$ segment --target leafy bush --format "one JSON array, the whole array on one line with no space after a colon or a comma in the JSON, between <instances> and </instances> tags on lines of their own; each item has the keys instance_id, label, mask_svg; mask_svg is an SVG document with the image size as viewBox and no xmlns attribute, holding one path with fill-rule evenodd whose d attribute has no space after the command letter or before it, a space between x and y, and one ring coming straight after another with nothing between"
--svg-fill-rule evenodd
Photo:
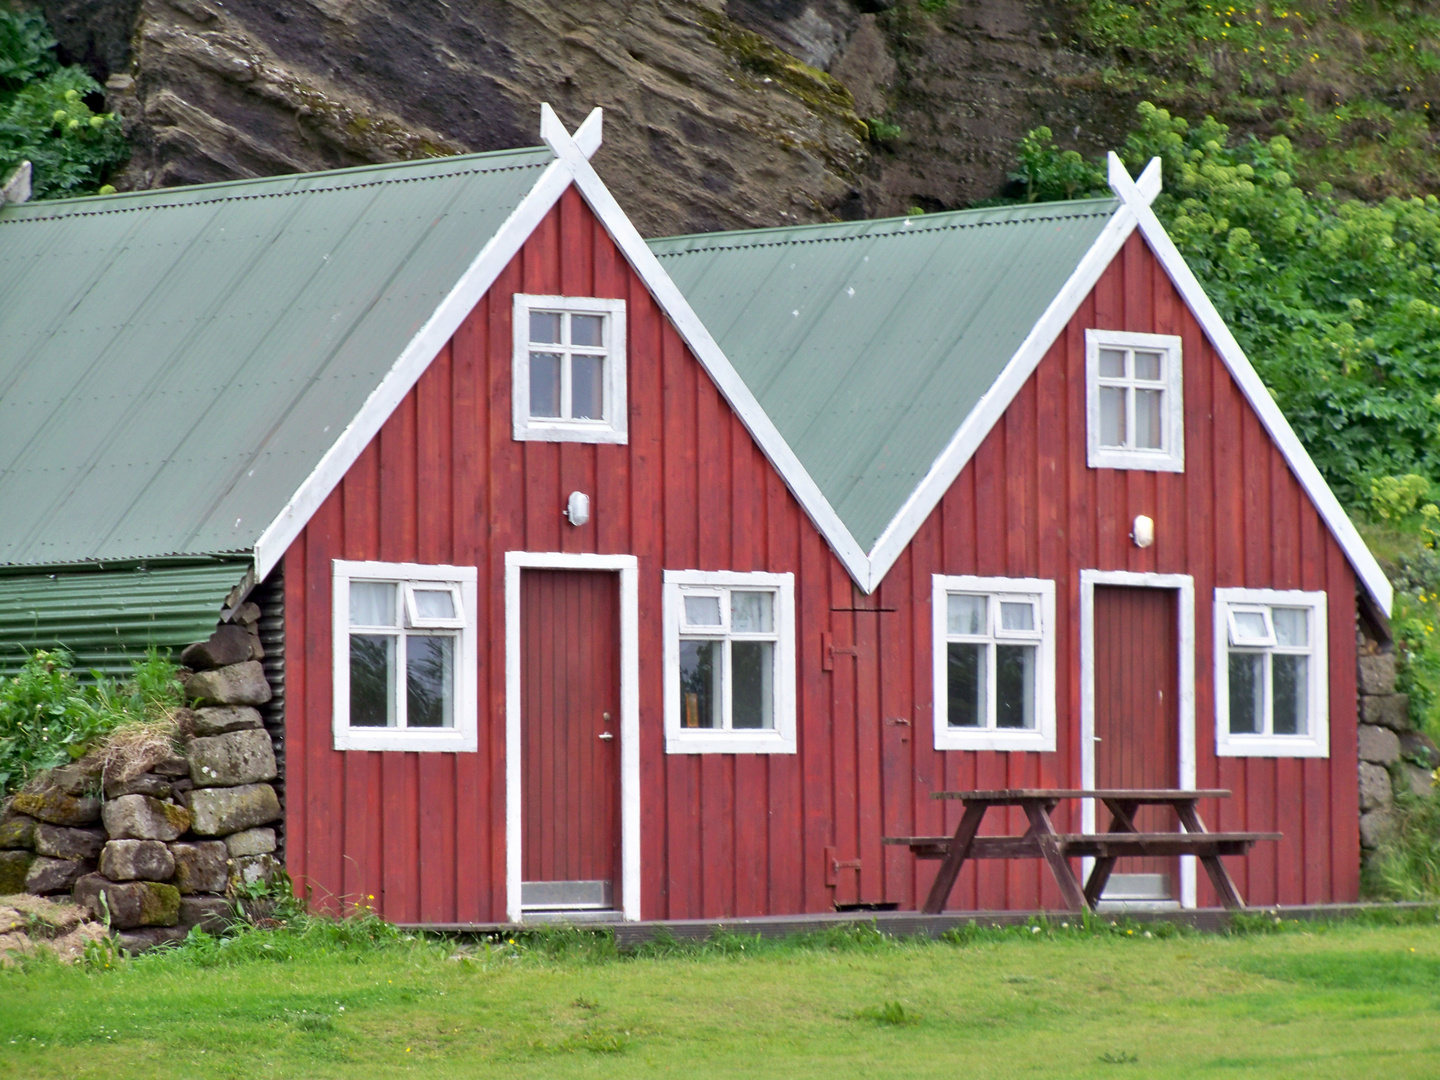
<instances>
[{"instance_id":1,"label":"leafy bush","mask_svg":"<svg viewBox=\"0 0 1440 1080\"><path fill-rule=\"evenodd\" d=\"M38 199L90 194L99 190L112 171L129 156L119 119L112 113L94 113L85 99L101 94L101 87L79 66L61 67L54 56L55 42L39 13L16 11L0 3L0 181L26 160L33 164L33 194Z\"/></svg>"},{"instance_id":2,"label":"leafy bush","mask_svg":"<svg viewBox=\"0 0 1440 1080\"><path fill-rule=\"evenodd\" d=\"M131 728L148 729L169 721L171 713L183 703L175 665L152 649L144 660L134 661L132 677L121 684L97 675L92 682L83 685L72 668L73 658L62 649L34 651L16 677L0 680L0 796L17 790L35 773L75 761Z\"/></svg>"}]
</instances>

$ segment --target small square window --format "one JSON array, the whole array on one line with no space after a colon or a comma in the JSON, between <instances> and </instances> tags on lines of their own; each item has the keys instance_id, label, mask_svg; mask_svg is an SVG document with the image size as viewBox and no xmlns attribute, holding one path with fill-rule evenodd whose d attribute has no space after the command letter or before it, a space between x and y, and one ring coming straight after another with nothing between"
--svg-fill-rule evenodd
<instances>
[{"instance_id":1,"label":"small square window","mask_svg":"<svg viewBox=\"0 0 1440 1080\"><path fill-rule=\"evenodd\" d=\"M627 439L625 301L612 299L515 294L514 305L513 410L514 436L517 440L625 443Z\"/></svg>"},{"instance_id":2,"label":"small square window","mask_svg":"<svg viewBox=\"0 0 1440 1080\"><path fill-rule=\"evenodd\" d=\"M1180 338L1174 336L1087 330L1087 435L1089 467L1183 472L1184 448Z\"/></svg>"},{"instance_id":3,"label":"small square window","mask_svg":"<svg viewBox=\"0 0 1440 1080\"><path fill-rule=\"evenodd\" d=\"M334 561L334 745L337 750L474 750L476 746L476 568L361 562Z\"/></svg>"},{"instance_id":4,"label":"small square window","mask_svg":"<svg viewBox=\"0 0 1440 1080\"><path fill-rule=\"evenodd\" d=\"M795 753L795 646L792 574L666 571L664 581L666 746L669 753Z\"/></svg>"},{"instance_id":5,"label":"small square window","mask_svg":"<svg viewBox=\"0 0 1440 1080\"><path fill-rule=\"evenodd\" d=\"M1326 593L1319 592L1237 589L1215 590L1216 720L1216 753L1221 756L1328 757L1328 728L1325 635Z\"/></svg>"},{"instance_id":6,"label":"small square window","mask_svg":"<svg viewBox=\"0 0 1440 1080\"><path fill-rule=\"evenodd\" d=\"M1054 750L1055 744L1054 667L1054 582L1045 580L934 576L935 643L934 738L936 749Z\"/></svg>"}]
</instances>

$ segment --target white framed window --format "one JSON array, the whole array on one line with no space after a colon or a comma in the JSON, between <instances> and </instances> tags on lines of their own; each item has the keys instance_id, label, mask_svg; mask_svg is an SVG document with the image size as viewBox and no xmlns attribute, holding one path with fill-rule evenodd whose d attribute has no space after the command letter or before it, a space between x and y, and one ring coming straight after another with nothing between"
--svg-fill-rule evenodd
<instances>
[{"instance_id":1,"label":"white framed window","mask_svg":"<svg viewBox=\"0 0 1440 1080\"><path fill-rule=\"evenodd\" d=\"M467 567L335 560L333 564L333 737L336 750L471 751L477 750L477 568Z\"/></svg>"},{"instance_id":2,"label":"white framed window","mask_svg":"<svg viewBox=\"0 0 1440 1080\"><path fill-rule=\"evenodd\" d=\"M1053 751L1056 745L1055 674L1055 584L1052 580L933 575L934 692L934 741L935 749Z\"/></svg>"},{"instance_id":3,"label":"white framed window","mask_svg":"<svg viewBox=\"0 0 1440 1080\"><path fill-rule=\"evenodd\" d=\"M1181 338L1175 336L1095 330L1086 330L1087 455L1089 467L1184 472L1184 448Z\"/></svg>"},{"instance_id":4,"label":"white framed window","mask_svg":"<svg viewBox=\"0 0 1440 1080\"><path fill-rule=\"evenodd\" d=\"M586 297L543 296L514 294L512 388L514 439L525 441L559 441L624 444L628 440L626 390L626 309L624 300Z\"/></svg>"},{"instance_id":5,"label":"white framed window","mask_svg":"<svg viewBox=\"0 0 1440 1080\"><path fill-rule=\"evenodd\" d=\"M1328 706L1326 592L1222 588L1215 590L1214 614L1216 725L1216 752L1218 756L1328 757Z\"/></svg>"},{"instance_id":6,"label":"white framed window","mask_svg":"<svg viewBox=\"0 0 1440 1080\"><path fill-rule=\"evenodd\" d=\"M686 571L665 571L663 585L665 726L667 753L796 753L796 657L793 574Z\"/></svg>"}]
</instances>

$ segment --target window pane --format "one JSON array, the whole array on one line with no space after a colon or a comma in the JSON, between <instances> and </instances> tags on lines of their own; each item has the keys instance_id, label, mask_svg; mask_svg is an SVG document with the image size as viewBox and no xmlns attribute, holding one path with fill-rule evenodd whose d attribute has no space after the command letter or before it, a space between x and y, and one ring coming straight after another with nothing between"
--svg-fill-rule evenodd
<instances>
[{"instance_id":1,"label":"window pane","mask_svg":"<svg viewBox=\"0 0 1440 1080\"><path fill-rule=\"evenodd\" d=\"M1235 611L1233 615L1237 636L1246 641L1263 641L1269 638L1264 616L1261 612L1251 611Z\"/></svg>"},{"instance_id":2,"label":"window pane","mask_svg":"<svg viewBox=\"0 0 1440 1080\"><path fill-rule=\"evenodd\" d=\"M423 619L456 619L456 609L454 595L450 589L415 589L413 593L417 615Z\"/></svg>"},{"instance_id":3,"label":"window pane","mask_svg":"<svg viewBox=\"0 0 1440 1080\"><path fill-rule=\"evenodd\" d=\"M681 725L687 728L720 728L719 715L720 699L719 684L722 641L687 641L681 640L680 648Z\"/></svg>"},{"instance_id":4,"label":"window pane","mask_svg":"<svg viewBox=\"0 0 1440 1080\"><path fill-rule=\"evenodd\" d=\"M1229 683L1230 729L1232 733L1241 734L1259 733L1262 725L1263 709L1261 697L1263 681L1263 655L1255 653L1240 653L1232 652L1229 657Z\"/></svg>"},{"instance_id":5,"label":"window pane","mask_svg":"<svg viewBox=\"0 0 1440 1080\"><path fill-rule=\"evenodd\" d=\"M1103 446L1124 446L1126 437L1125 406L1125 389L1100 387L1100 441Z\"/></svg>"},{"instance_id":6,"label":"window pane","mask_svg":"<svg viewBox=\"0 0 1440 1080\"><path fill-rule=\"evenodd\" d=\"M951 643L947 646L948 660L948 727L982 727L986 708L986 646L981 644Z\"/></svg>"},{"instance_id":7,"label":"window pane","mask_svg":"<svg viewBox=\"0 0 1440 1080\"><path fill-rule=\"evenodd\" d=\"M996 727L1010 729L1033 729L1035 725L1035 672L1037 648L1033 646L996 645L997 712Z\"/></svg>"},{"instance_id":8,"label":"window pane","mask_svg":"<svg viewBox=\"0 0 1440 1080\"><path fill-rule=\"evenodd\" d=\"M1012 602L1002 601L1000 606L1001 622L1001 630L1018 630L1031 631L1036 630L1034 616L1034 605L1030 602Z\"/></svg>"},{"instance_id":9,"label":"window pane","mask_svg":"<svg viewBox=\"0 0 1440 1080\"><path fill-rule=\"evenodd\" d=\"M1156 390L1137 390L1135 392L1135 445L1140 448L1149 449L1163 449L1163 431L1162 424L1163 392Z\"/></svg>"},{"instance_id":10,"label":"window pane","mask_svg":"<svg viewBox=\"0 0 1440 1080\"><path fill-rule=\"evenodd\" d=\"M529 339L532 343L559 344L561 340L560 332L561 320L561 315L557 313L541 312L530 312L530 335Z\"/></svg>"},{"instance_id":11,"label":"window pane","mask_svg":"<svg viewBox=\"0 0 1440 1080\"><path fill-rule=\"evenodd\" d=\"M761 592L736 591L731 593L731 631L738 633L773 633L773 594L767 591Z\"/></svg>"},{"instance_id":12,"label":"window pane","mask_svg":"<svg viewBox=\"0 0 1440 1080\"><path fill-rule=\"evenodd\" d=\"M571 343L575 345L593 347L603 347L603 317L592 315L571 315Z\"/></svg>"},{"instance_id":13,"label":"window pane","mask_svg":"<svg viewBox=\"0 0 1440 1080\"><path fill-rule=\"evenodd\" d=\"M685 620L688 625L697 626L712 626L717 627L722 625L721 617L720 598L713 596L685 596L684 601Z\"/></svg>"},{"instance_id":14,"label":"window pane","mask_svg":"<svg viewBox=\"0 0 1440 1080\"><path fill-rule=\"evenodd\" d=\"M1125 355L1123 351L1102 348L1099 352L1099 373L1101 377L1112 378L1125 377Z\"/></svg>"},{"instance_id":15,"label":"window pane","mask_svg":"<svg viewBox=\"0 0 1440 1080\"><path fill-rule=\"evenodd\" d=\"M394 697L395 636L351 634L350 642L350 726L355 727L385 727L394 725L393 705Z\"/></svg>"},{"instance_id":16,"label":"window pane","mask_svg":"<svg viewBox=\"0 0 1440 1080\"><path fill-rule=\"evenodd\" d=\"M978 595L948 595L948 633L953 634L982 635L988 633L988 627L986 610L987 598Z\"/></svg>"},{"instance_id":17,"label":"window pane","mask_svg":"<svg viewBox=\"0 0 1440 1080\"><path fill-rule=\"evenodd\" d=\"M395 583L351 581L350 586L350 626L396 626L396 603L397 587Z\"/></svg>"},{"instance_id":18,"label":"window pane","mask_svg":"<svg viewBox=\"0 0 1440 1080\"><path fill-rule=\"evenodd\" d=\"M1273 733L1279 735L1306 734L1308 727L1308 656L1278 655L1272 655L1273 709Z\"/></svg>"},{"instance_id":19,"label":"window pane","mask_svg":"<svg viewBox=\"0 0 1440 1080\"><path fill-rule=\"evenodd\" d=\"M557 354L545 353L530 353L530 415L537 417L560 417L561 357Z\"/></svg>"},{"instance_id":20,"label":"window pane","mask_svg":"<svg viewBox=\"0 0 1440 1080\"><path fill-rule=\"evenodd\" d=\"M1292 646L1303 647L1308 645L1308 609L1273 608L1272 617L1277 643L1282 646Z\"/></svg>"},{"instance_id":21,"label":"window pane","mask_svg":"<svg viewBox=\"0 0 1440 1080\"><path fill-rule=\"evenodd\" d=\"M732 727L738 729L772 729L774 725L773 685L774 681L774 643L766 641L737 641L731 643L732 675Z\"/></svg>"},{"instance_id":22,"label":"window pane","mask_svg":"<svg viewBox=\"0 0 1440 1080\"><path fill-rule=\"evenodd\" d=\"M1136 351L1134 355L1134 377L1139 380L1158 381L1162 376L1162 354L1157 353Z\"/></svg>"},{"instance_id":23,"label":"window pane","mask_svg":"<svg viewBox=\"0 0 1440 1080\"><path fill-rule=\"evenodd\" d=\"M412 727L453 727L454 677L454 637L410 635L407 639L407 726Z\"/></svg>"},{"instance_id":24,"label":"window pane","mask_svg":"<svg viewBox=\"0 0 1440 1080\"><path fill-rule=\"evenodd\" d=\"M604 418L603 369L604 359L597 356L571 355L571 390L572 396L571 417L577 419L590 419L599 420Z\"/></svg>"}]
</instances>

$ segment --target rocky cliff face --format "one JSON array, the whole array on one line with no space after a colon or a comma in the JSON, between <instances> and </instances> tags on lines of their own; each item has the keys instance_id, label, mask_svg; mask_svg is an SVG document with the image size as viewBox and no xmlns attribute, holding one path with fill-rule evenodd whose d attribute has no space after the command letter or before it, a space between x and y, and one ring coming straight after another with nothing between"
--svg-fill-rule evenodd
<instances>
[{"instance_id":1,"label":"rocky cliff face","mask_svg":"<svg viewBox=\"0 0 1440 1080\"><path fill-rule=\"evenodd\" d=\"M125 116L136 151L118 187L164 186L534 144L540 101L549 101L572 127L596 104L607 111L606 143L596 165L645 235L814 221L953 206L999 192L1018 136L1039 122L1104 135L1094 118L1118 106L1088 89L1086 59L1061 47L1063 6L995 0L956 0L931 13L912 0L510 0L465 4L416 0L43 0L66 59L85 63L108 87L107 105Z\"/></svg>"}]
</instances>

